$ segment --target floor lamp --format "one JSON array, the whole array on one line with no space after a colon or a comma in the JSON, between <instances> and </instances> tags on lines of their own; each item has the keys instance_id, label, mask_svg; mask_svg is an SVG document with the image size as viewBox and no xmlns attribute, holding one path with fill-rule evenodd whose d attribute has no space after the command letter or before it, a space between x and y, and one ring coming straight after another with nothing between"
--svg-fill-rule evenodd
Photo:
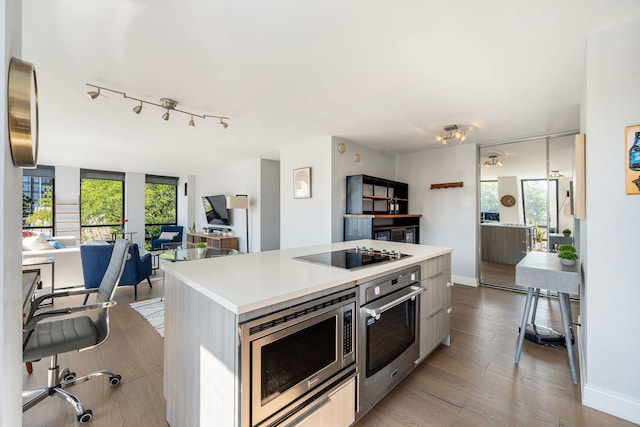
<instances>
[{"instance_id":1,"label":"floor lamp","mask_svg":"<svg viewBox=\"0 0 640 427\"><path fill-rule=\"evenodd\" d=\"M227 209L245 209L246 225L246 243L247 253L249 253L249 235L248 208L249 204L247 195L237 195L233 196L227 196L226 201Z\"/></svg>"}]
</instances>

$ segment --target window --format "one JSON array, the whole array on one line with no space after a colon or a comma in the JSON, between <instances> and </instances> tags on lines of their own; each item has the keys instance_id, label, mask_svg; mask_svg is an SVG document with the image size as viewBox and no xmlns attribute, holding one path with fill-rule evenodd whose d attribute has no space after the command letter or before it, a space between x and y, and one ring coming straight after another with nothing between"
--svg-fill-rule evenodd
<instances>
[{"instance_id":1,"label":"window","mask_svg":"<svg viewBox=\"0 0 640 427\"><path fill-rule=\"evenodd\" d=\"M178 178L147 175L145 179L145 236L147 240L160 234L160 229L162 225L177 225L177 196Z\"/></svg>"},{"instance_id":2,"label":"window","mask_svg":"<svg viewBox=\"0 0 640 427\"><path fill-rule=\"evenodd\" d=\"M43 231L49 235L53 235L54 211L53 207L54 193L54 178L55 172L53 167L45 166L39 166L34 169L23 169L22 192L22 224L24 229L28 229L36 231Z\"/></svg>"},{"instance_id":3,"label":"window","mask_svg":"<svg viewBox=\"0 0 640 427\"><path fill-rule=\"evenodd\" d=\"M499 221L498 181L481 181L480 186L480 202L481 220L486 221Z\"/></svg>"},{"instance_id":4,"label":"window","mask_svg":"<svg viewBox=\"0 0 640 427\"><path fill-rule=\"evenodd\" d=\"M521 182L522 188L524 215L525 223L529 223L538 225L543 228L547 226L547 220L549 219L548 225L550 232L556 232L558 221L558 184L557 180L549 180L547 185L547 179L523 179ZM547 197L547 187L549 192L549 197ZM546 217L549 211L550 217ZM549 205L546 203L549 199Z\"/></svg>"},{"instance_id":5,"label":"window","mask_svg":"<svg viewBox=\"0 0 640 427\"><path fill-rule=\"evenodd\" d=\"M111 232L116 230L122 226L124 217L124 173L87 170L80 170L81 183L80 187L81 237L81 241L94 240L111 240Z\"/></svg>"}]
</instances>

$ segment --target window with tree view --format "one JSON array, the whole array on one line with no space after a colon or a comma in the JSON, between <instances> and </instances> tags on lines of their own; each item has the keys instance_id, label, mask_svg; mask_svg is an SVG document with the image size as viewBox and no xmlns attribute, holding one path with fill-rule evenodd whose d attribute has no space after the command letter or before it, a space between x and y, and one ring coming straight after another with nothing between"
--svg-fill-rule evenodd
<instances>
[{"instance_id":1,"label":"window with tree view","mask_svg":"<svg viewBox=\"0 0 640 427\"><path fill-rule=\"evenodd\" d=\"M121 228L124 220L124 173L81 170L81 182L80 186L81 198L81 238L83 242L89 240L111 240L113 232Z\"/></svg>"},{"instance_id":2,"label":"window with tree view","mask_svg":"<svg viewBox=\"0 0 640 427\"><path fill-rule=\"evenodd\" d=\"M24 229L29 229L33 231L41 231L53 236L53 224L54 212L53 208L54 190L54 168L45 166L39 166L34 169L24 169L22 183L22 225Z\"/></svg>"},{"instance_id":3,"label":"window with tree view","mask_svg":"<svg viewBox=\"0 0 640 427\"><path fill-rule=\"evenodd\" d=\"M523 179L521 182L522 187L524 214L525 223L535 224L542 228L549 227L550 232L557 232L558 216L558 189L557 180L535 179Z\"/></svg>"},{"instance_id":4,"label":"window with tree view","mask_svg":"<svg viewBox=\"0 0 640 427\"><path fill-rule=\"evenodd\" d=\"M498 188L498 181L481 181L480 186L480 197L481 219L484 221L499 221L499 211Z\"/></svg>"},{"instance_id":5,"label":"window with tree view","mask_svg":"<svg viewBox=\"0 0 640 427\"><path fill-rule=\"evenodd\" d=\"M147 175L145 181L145 233L148 244L151 236L158 236L162 225L177 225L177 194L178 178Z\"/></svg>"}]
</instances>

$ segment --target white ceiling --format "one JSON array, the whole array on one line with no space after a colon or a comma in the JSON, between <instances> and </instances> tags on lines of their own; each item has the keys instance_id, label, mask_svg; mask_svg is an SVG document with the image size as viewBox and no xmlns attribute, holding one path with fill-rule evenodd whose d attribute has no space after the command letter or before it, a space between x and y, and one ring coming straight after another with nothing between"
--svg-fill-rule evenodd
<instances>
[{"instance_id":1,"label":"white ceiling","mask_svg":"<svg viewBox=\"0 0 640 427\"><path fill-rule=\"evenodd\" d=\"M534 1L492 0L406 0L399 2L372 0L337 1L249 0L23 0L23 59L35 64L38 75L40 110L40 163L165 174L194 173L247 156L278 159L280 147L336 136L376 149L396 153L416 152L438 146L433 137L446 125L455 123L467 129L467 143L481 144L578 129L586 40L590 32L640 16L639 0L542 0ZM138 116L130 110L136 103L113 94L90 101L85 83L103 85L155 103L164 96L179 101L178 109L231 117L225 130L212 119L196 122L196 128L187 127L188 117L175 112L167 123L160 118L163 110L149 106Z\"/></svg>"}]
</instances>

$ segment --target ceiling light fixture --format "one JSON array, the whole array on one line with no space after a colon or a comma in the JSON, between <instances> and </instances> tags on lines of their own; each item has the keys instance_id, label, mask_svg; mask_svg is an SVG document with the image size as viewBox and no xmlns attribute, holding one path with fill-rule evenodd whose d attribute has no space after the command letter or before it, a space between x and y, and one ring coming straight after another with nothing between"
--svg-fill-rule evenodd
<instances>
[{"instance_id":1,"label":"ceiling light fixture","mask_svg":"<svg viewBox=\"0 0 640 427\"><path fill-rule=\"evenodd\" d=\"M170 111L173 111L185 114L190 116L189 127L195 127L194 116L201 119L212 118L219 119L221 125L226 129L229 125L228 123L222 120L229 120L229 117L206 114L196 114L185 110L177 109L178 102L169 98L161 98L159 103L144 100L134 97L128 95L124 92L95 85L86 83L87 86L97 89L88 91L87 94L93 101L100 96L104 96L101 92L103 90L119 94L125 98L134 100L140 102L140 105L137 105L132 109L135 114L140 114L144 104L153 105L165 109L166 111L162 116L163 120L168 121L170 117Z\"/></svg>"},{"instance_id":2,"label":"ceiling light fixture","mask_svg":"<svg viewBox=\"0 0 640 427\"><path fill-rule=\"evenodd\" d=\"M485 167L499 166L499 167L503 166L503 162L501 160L497 160L496 161L497 157L496 155L491 155L490 157L489 155L489 160L485 161L484 164Z\"/></svg>"},{"instance_id":3,"label":"ceiling light fixture","mask_svg":"<svg viewBox=\"0 0 640 427\"><path fill-rule=\"evenodd\" d=\"M88 91L87 94L92 100L96 99L100 94L100 89L99 87L97 91Z\"/></svg>"},{"instance_id":4,"label":"ceiling light fixture","mask_svg":"<svg viewBox=\"0 0 640 427\"><path fill-rule=\"evenodd\" d=\"M550 172L549 178L554 179L561 178L564 176L558 172L560 171L558 170L554 170Z\"/></svg>"},{"instance_id":5,"label":"ceiling light fixture","mask_svg":"<svg viewBox=\"0 0 640 427\"><path fill-rule=\"evenodd\" d=\"M449 139L457 139L459 144L460 143L466 140L466 136L463 130L459 129L456 124L451 124L453 125L448 125L444 127L444 131L436 137L437 141L447 145Z\"/></svg>"}]
</instances>

